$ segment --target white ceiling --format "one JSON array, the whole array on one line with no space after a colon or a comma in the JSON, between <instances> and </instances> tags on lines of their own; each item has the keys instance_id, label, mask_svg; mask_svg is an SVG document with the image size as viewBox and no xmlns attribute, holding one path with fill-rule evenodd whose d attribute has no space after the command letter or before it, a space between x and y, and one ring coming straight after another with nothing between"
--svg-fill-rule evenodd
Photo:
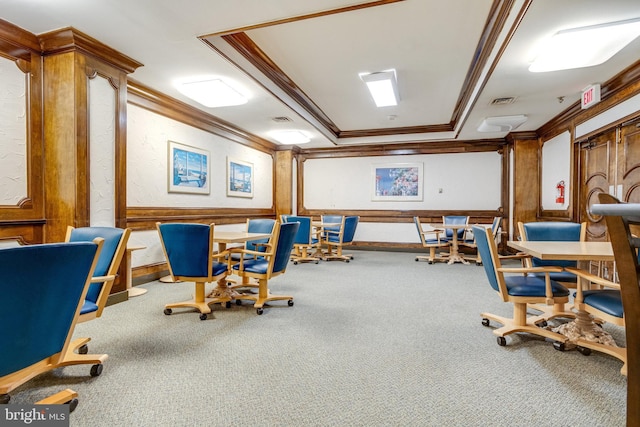
<instances>
[{"instance_id":1,"label":"white ceiling","mask_svg":"<svg viewBox=\"0 0 640 427\"><path fill-rule=\"evenodd\" d=\"M531 74L527 69L538 41L562 29L640 17L640 0L417 0L387 1L321 0L90 0L0 0L0 17L35 34L72 26L143 64L129 78L214 115L244 131L272 141L271 130L301 128L313 137L304 149L359 144L490 139L504 137L506 133L480 133L475 130L485 117L525 114L528 119L517 131L535 130L580 99L581 90L591 83L602 83L640 59L640 37L603 65L581 69ZM200 106L176 91L175 82L197 76L220 76L237 81L251 97L246 105L213 109ZM390 69L397 69L401 102L397 107L376 108L357 73ZM259 72L254 58L242 57L221 35L245 33L275 66L281 82L280 86L272 75ZM513 104L491 106L492 99L515 96ZM484 33L492 24L491 17L504 17L504 26ZM273 117L288 116L290 123L275 123ZM497 13L503 5L510 6L509 13Z\"/></svg>"}]
</instances>

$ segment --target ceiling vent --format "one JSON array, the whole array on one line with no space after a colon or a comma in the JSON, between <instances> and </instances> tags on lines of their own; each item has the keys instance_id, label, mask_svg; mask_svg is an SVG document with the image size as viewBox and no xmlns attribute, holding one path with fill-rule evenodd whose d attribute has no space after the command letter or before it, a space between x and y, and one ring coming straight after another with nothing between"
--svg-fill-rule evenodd
<instances>
[{"instance_id":1,"label":"ceiling vent","mask_svg":"<svg viewBox=\"0 0 640 427\"><path fill-rule=\"evenodd\" d=\"M273 117L272 120L277 123L285 123L294 121L290 118L285 116L279 116L277 117Z\"/></svg>"},{"instance_id":2,"label":"ceiling vent","mask_svg":"<svg viewBox=\"0 0 640 427\"><path fill-rule=\"evenodd\" d=\"M503 97L499 98L496 98L491 101L490 105L506 105L511 104L515 101L515 97Z\"/></svg>"},{"instance_id":3,"label":"ceiling vent","mask_svg":"<svg viewBox=\"0 0 640 427\"><path fill-rule=\"evenodd\" d=\"M508 132L517 128L521 125L527 120L527 116L523 115L516 115L512 116L489 117L485 118L480 125L477 130L480 132Z\"/></svg>"}]
</instances>

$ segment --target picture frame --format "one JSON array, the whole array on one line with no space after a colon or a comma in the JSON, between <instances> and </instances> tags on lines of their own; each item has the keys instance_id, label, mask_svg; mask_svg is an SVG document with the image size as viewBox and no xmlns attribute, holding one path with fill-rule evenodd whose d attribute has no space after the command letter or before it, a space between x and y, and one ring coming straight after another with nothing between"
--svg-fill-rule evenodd
<instances>
[{"instance_id":1,"label":"picture frame","mask_svg":"<svg viewBox=\"0 0 640 427\"><path fill-rule=\"evenodd\" d=\"M227 196L234 197L252 198L254 189L254 167L252 163L228 157L227 160Z\"/></svg>"},{"instance_id":2,"label":"picture frame","mask_svg":"<svg viewBox=\"0 0 640 427\"><path fill-rule=\"evenodd\" d=\"M173 141L168 141L168 192L203 194L210 194L210 155L208 151Z\"/></svg>"},{"instance_id":3,"label":"picture frame","mask_svg":"<svg viewBox=\"0 0 640 427\"><path fill-rule=\"evenodd\" d=\"M423 163L389 163L387 164L376 164L372 165L372 201L423 201Z\"/></svg>"}]
</instances>

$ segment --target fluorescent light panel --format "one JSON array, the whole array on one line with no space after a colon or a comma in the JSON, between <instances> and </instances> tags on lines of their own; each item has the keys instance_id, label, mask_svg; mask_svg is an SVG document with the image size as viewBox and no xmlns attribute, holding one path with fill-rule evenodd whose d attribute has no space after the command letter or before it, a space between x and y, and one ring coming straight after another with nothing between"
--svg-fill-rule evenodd
<instances>
[{"instance_id":1,"label":"fluorescent light panel","mask_svg":"<svg viewBox=\"0 0 640 427\"><path fill-rule=\"evenodd\" d=\"M275 131L270 134L275 139L280 143L286 145L303 144L311 141L307 134L297 130L285 130L283 131Z\"/></svg>"},{"instance_id":2,"label":"fluorescent light panel","mask_svg":"<svg viewBox=\"0 0 640 427\"><path fill-rule=\"evenodd\" d=\"M560 31L556 33L542 45L540 53L528 69L532 72L542 72L587 67L602 64L640 35L640 18L633 19Z\"/></svg>"},{"instance_id":3,"label":"fluorescent light panel","mask_svg":"<svg viewBox=\"0 0 640 427\"><path fill-rule=\"evenodd\" d=\"M359 76L366 84L375 102L377 107L396 106L398 103L399 96L398 95L396 73L395 69L391 69L380 72L370 73L360 73Z\"/></svg>"},{"instance_id":4,"label":"fluorescent light panel","mask_svg":"<svg viewBox=\"0 0 640 427\"><path fill-rule=\"evenodd\" d=\"M211 79L202 81L190 82L186 82L178 85L178 89L182 94L207 107L213 108L220 107L241 105L247 103L247 98L238 91L220 79Z\"/></svg>"}]
</instances>

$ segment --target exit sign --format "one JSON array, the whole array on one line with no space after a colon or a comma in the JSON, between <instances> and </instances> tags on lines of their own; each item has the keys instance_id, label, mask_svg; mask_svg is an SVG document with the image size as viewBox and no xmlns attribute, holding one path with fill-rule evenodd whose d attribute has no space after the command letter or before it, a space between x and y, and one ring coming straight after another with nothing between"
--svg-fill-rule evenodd
<instances>
[{"instance_id":1,"label":"exit sign","mask_svg":"<svg viewBox=\"0 0 640 427\"><path fill-rule=\"evenodd\" d=\"M600 102L601 98L600 86L599 84L595 84L589 86L583 90L581 98L581 108L586 109Z\"/></svg>"}]
</instances>

